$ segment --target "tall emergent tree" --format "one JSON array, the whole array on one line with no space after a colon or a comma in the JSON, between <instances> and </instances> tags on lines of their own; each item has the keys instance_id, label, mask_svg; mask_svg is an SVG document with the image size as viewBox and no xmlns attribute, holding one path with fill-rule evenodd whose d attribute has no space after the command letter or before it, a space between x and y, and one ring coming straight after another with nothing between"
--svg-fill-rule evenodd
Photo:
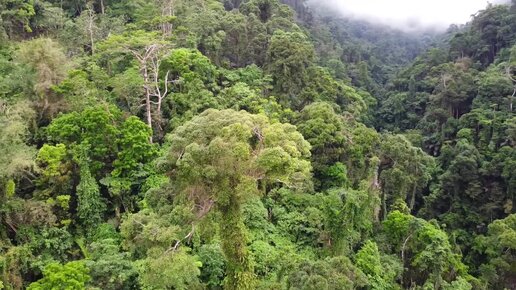
<instances>
[{"instance_id":1,"label":"tall emergent tree","mask_svg":"<svg viewBox=\"0 0 516 290\"><path fill-rule=\"evenodd\" d=\"M292 187L303 186L310 177L310 162L306 160L310 154L310 146L292 124L270 123L266 116L252 114L242 111L210 109L177 129L169 138L171 146L167 159L170 163L169 173L181 190L195 206L200 217L213 209L218 211L223 221L220 225L220 236L224 253L228 262L226 273L225 289L255 289L253 267L246 245L246 231L242 215L242 205L247 197L258 192L258 183L264 188L273 183Z\"/></svg>"}]
</instances>

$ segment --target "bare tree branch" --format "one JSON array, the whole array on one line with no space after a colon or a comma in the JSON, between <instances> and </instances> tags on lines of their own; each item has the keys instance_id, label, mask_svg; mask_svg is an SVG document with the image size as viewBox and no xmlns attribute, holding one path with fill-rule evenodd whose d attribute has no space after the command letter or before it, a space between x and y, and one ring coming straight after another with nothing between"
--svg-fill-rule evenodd
<instances>
[{"instance_id":1,"label":"bare tree branch","mask_svg":"<svg viewBox=\"0 0 516 290\"><path fill-rule=\"evenodd\" d=\"M173 252L175 252L179 247L182 242L183 241L191 239L195 231L195 227L193 223L192 224L192 229L183 239L179 240L177 240L173 247L171 247L165 251L165 255L172 251Z\"/></svg>"}]
</instances>

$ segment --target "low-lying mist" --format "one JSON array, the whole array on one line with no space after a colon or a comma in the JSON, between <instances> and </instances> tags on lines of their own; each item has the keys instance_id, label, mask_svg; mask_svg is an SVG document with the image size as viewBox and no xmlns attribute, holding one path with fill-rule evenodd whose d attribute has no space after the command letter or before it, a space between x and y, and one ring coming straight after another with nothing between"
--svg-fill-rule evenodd
<instances>
[{"instance_id":1,"label":"low-lying mist","mask_svg":"<svg viewBox=\"0 0 516 290\"><path fill-rule=\"evenodd\" d=\"M478 11L485 8L489 3L496 4L508 3L511 0L496 0L492 1L480 0L428 0L424 1L420 0L393 0L389 1L381 0L308 0L309 5L317 7L331 13L339 13L345 16L368 21L369 22L390 26L407 32L411 32L424 30L443 31L452 24L463 24L469 21L472 15Z\"/></svg>"}]
</instances>

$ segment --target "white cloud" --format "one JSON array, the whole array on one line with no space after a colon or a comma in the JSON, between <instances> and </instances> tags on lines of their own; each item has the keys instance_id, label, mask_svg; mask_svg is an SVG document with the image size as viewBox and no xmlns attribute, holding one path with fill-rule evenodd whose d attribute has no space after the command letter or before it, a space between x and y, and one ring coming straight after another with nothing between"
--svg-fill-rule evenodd
<instances>
[{"instance_id":1,"label":"white cloud","mask_svg":"<svg viewBox=\"0 0 516 290\"><path fill-rule=\"evenodd\" d=\"M432 28L445 29L451 24L462 24L468 22L473 14L487 6L488 2L485 0L310 0L310 4L322 4L341 11L345 14L372 21L381 23L408 30L420 28ZM508 1L502 0L488 1L493 3Z\"/></svg>"}]
</instances>

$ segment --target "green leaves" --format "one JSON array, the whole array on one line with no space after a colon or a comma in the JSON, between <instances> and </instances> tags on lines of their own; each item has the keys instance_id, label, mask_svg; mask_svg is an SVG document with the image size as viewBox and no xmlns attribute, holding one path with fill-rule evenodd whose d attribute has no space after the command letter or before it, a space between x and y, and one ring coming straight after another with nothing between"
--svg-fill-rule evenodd
<instances>
[{"instance_id":1,"label":"green leaves","mask_svg":"<svg viewBox=\"0 0 516 290\"><path fill-rule=\"evenodd\" d=\"M232 110L208 110L176 130L169 138L171 146L167 157L173 182L178 183L183 194L194 193L189 195L188 199L202 209L211 203L214 203L225 222L220 224L221 230L222 248L228 260L227 273L225 284L227 289L252 289L254 284L253 266L246 248L246 234L242 218L241 207L247 196L257 192L257 181L284 184L288 186L303 186L310 174L310 163L302 159L309 156L310 146L292 125L277 123L271 125L265 116L250 114L244 111L237 112ZM197 214L202 217L206 212L202 211Z\"/></svg>"},{"instance_id":2,"label":"green leaves","mask_svg":"<svg viewBox=\"0 0 516 290\"><path fill-rule=\"evenodd\" d=\"M0 167L0 200L3 200L7 192L13 194L12 190L16 187L12 185L13 179L27 176L31 169L35 167L34 159L36 151L25 143L29 130L27 119L30 119L34 112L26 102L21 102L14 105L5 103L0 109L0 122L4 125L0 127L0 164L3 164Z\"/></svg>"},{"instance_id":3,"label":"green leaves","mask_svg":"<svg viewBox=\"0 0 516 290\"><path fill-rule=\"evenodd\" d=\"M145 268L141 270L141 279L144 289L181 289L185 290L190 289L203 289L199 280L201 264L197 257L188 254L184 248L176 252L171 252L158 256L151 256L151 258L143 262Z\"/></svg>"},{"instance_id":4,"label":"green leaves","mask_svg":"<svg viewBox=\"0 0 516 290\"><path fill-rule=\"evenodd\" d=\"M425 189L430 180L435 169L435 160L421 149L412 145L404 136L400 135L385 134L382 139L380 149L381 166L383 169L380 173L380 180L383 184L382 189L384 196L384 201L387 199L395 200L399 198L407 202L411 210L414 208L417 194Z\"/></svg>"},{"instance_id":5,"label":"green leaves","mask_svg":"<svg viewBox=\"0 0 516 290\"><path fill-rule=\"evenodd\" d=\"M268 71L273 75L274 81L274 86L277 92L284 94L286 98L280 103L287 104L294 104L296 100L292 99L293 95L299 92L300 90L307 81L307 75L308 69L313 63L315 56L314 48L305 35L299 32L292 32L276 31L271 39L267 55L268 61Z\"/></svg>"},{"instance_id":6,"label":"green leaves","mask_svg":"<svg viewBox=\"0 0 516 290\"><path fill-rule=\"evenodd\" d=\"M107 290L130 289L137 284L138 274L133 262L129 258L128 253L120 251L119 241L111 238L99 239L89 245L90 257L84 262L90 270L91 281L88 284Z\"/></svg>"},{"instance_id":7,"label":"green leaves","mask_svg":"<svg viewBox=\"0 0 516 290\"><path fill-rule=\"evenodd\" d=\"M31 76L34 82L32 90L35 93L25 96L34 102L40 111L40 117L50 117L56 114L60 110L59 105L59 100L52 98L51 92L51 88L56 85L65 78L67 69L70 64L61 46L56 42L49 38L39 38L29 41L23 42L15 54L16 61L29 68L32 75Z\"/></svg>"},{"instance_id":8,"label":"green leaves","mask_svg":"<svg viewBox=\"0 0 516 290\"><path fill-rule=\"evenodd\" d=\"M342 160L342 156L346 151L348 144L348 130L352 130L345 127L343 118L337 114L329 103L314 103L307 106L301 111L297 125L299 130L312 146L312 160L314 168L314 173L318 181L322 183L321 186L325 188L334 183L334 178L328 175L328 168L332 166L337 162Z\"/></svg>"},{"instance_id":9,"label":"green leaves","mask_svg":"<svg viewBox=\"0 0 516 290\"><path fill-rule=\"evenodd\" d=\"M66 195L70 194L71 186L71 163L69 159L67 148L64 144L58 144L55 146L45 144L39 151L35 161L41 170L37 183L39 190L36 196L43 199L48 197L53 198L60 195Z\"/></svg>"},{"instance_id":10,"label":"green leaves","mask_svg":"<svg viewBox=\"0 0 516 290\"><path fill-rule=\"evenodd\" d=\"M447 234L433 223L396 211L394 211L389 214L387 219L384 223L386 233L392 243L401 254L402 261L405 265L410 264L411 267L423 275L424 279L417 281L422 285L427 283L431 283L436 287L440 287L446 281L452 281L459 277L468 278L467 268L461 261L461 255L455 252Z\"/></svg>"},{"instance_id":11,"label":"green leaves","mask_svg":"<svg viewBox=\"0 0 516 290\"><path fill-rule=\"evenodd\" d=\"M117 154L117 158L113 163L114 169L112 173L112 177L129 177L137 171L142 169L142 165L149 162L151 160L157 155L157 150L155 145L148 143L152 135L152 130L135 116L131 116L122 123L120 129L120 136L118 140L119 150Z\"/></svg>"},{"instance_id":12,"label":"green leaves","mask_svg":"<svg viewBox=\"0 0 516 290\"><path fill-rule=\"evenodd\" d=\"M10 36L15 37L17 33L28 32L32 32L32 28L30 26L30 21L35 15L35 10L33 1L29 0L4 0L0 2L0 23L2 27L2 32L6 32Z\"/></svg>"},{"instance_id":13,"label":"green leaves","mask_svg":"<svg viewBox=\"0 0 516 290\"><path fill-rule=\"evenodd\" d=\"M85 158L90 162L89 167L95 177L101 176L106 173L106 166L113 161L116 156L117 146L116 142L119 132L117 126L121 121L121 111L112 107L100 107L90 108L80 112L74 112L63 115L52 122L47 128L47 133L52 141L63 143L69 147L72 151L75 158Z\"/></svg>"},{"instance_id":14,"label":"green leaves","mask_svg":"<svg viewBox=\"0 0 516 290\"><path fill-rule=\"evenodd\" d=\"M342 189L333 189L329 191L327 195L323 197L323 202L322 211L325 217L325 230L328 232L329 238L328 244L331 251L334 255L343 255L351 253L356 246L373 232L373 224L375 220L375 211L378 206L379 201L374 192L363 190Z\"/></svg>"},{"instance_id":15,"label":"green leaves","mask_svg":"<svg viewBox=\"0 0 516 290\"><path fill-rule=\"evenodd\" d=\"M228 178L236 182L242 173L247 174L254 179L266 179L276 180L289 184L296 180L292 179L299 174L308 175L309 165L301 159L308 156L310 147L300 134L296 132L294 126L278 123L270 125L267 118L263 116L229 110L220 111L208 110L176 130L169 138L172 147L169 154L170 166L179 169L178 175L192 181L205 179L213 182L221 178ZM198 172L192 176L193 171Z\"/></svg>"},{"instance_id":16,"label":"green leaves","mask_svg":"<svg viewBox=\"0 0 516 290\"><path fill-rule=\"evenodd\" d=\"M389 277L394 269L386 269L382 263L379 250L375 242L370 241L366 241L362 248L357 252L356 257L356 265L368 278L371 289L396 289L398 288L394 280L395 276L393 277Z\"/></svg>"},{"instance_id":17,"label":"green leaves","mask_svg":"<svg viewBox=\"0 0 516 290\"><path fill-rule=\"evenodd\" d=\"M338 257L328 258L324 260L313 261L309 260L303 261L295 271L289 276L287 285L292 289L301 289L305 290L322 289L353 289L366 286L368 284L367 279L363 272L353 264L347 257L340 256Z\"/></svg>"},{"instance_id":18,"label":"green leaves","mask_svg":"<svg viewBox=\"0 0 516 290\"><path fill-rule=\"evenodd\" d=\"M66 182L67 170L74 164L79 165L81 178L77 189L79 218L91 228L103 220L103 214L107 208L101 198L99 181L109 188L109 192L112 197L116 197L115 210L118 219L121 205L129 210L133 209L137 201L135 189L154 171L148 166L157 155L157 147L149 142L152 132L150 128L136 117L123 118L121 111L114 107L97 106L80 112L75 112L63 115L53 121L47 128L47 132L51 141L63 143L54 147L49 146L45 147L41 158L50 158L50 154L58 154L52 159L61 158L62 176L52 176L50 171L46 170L40 181L54 185L57 192L66 190ZM54 166L58 166L55 160L41 160ZM66 150L65 152L54 152Z\"/></svg>"},{"instance_id":19,"label":"green leaves","mask_svg":"<svg viewBox=\"0 0 516 290\"><path fill-rule=\"evenodd\" d=\"M171 79L177 79L187 83L197 79L199 79L208 84L212 83L216 77L217 71L216 67L211 63L210 59L205 56L197 50L192 50L183 48L181 49L176 49L172 50L162 63L164 70L171 72Z\"/></svg>"},{"instance_id":20,"label":"green leaves","mask_svg":"<svg viewBox=\"0 0 516 290\"><path fill-rule=\"evenodd\" d=\"M198 251L198 257L202 265L200 279L209 287L218 287L222 286L225 273L225 263L226 263L223 252L219 245L215 244L207 244L201 246Z\"/></svg>"},{"instance_id":21,"label":"green leaves","mask_svg":"<svg viewBox=\"0 0 516 290\"><path fill-rule=\"evenodd\" d=\"M87 109L79 113L75 112L64 115L54 120L46 130L52 141L67 143L76 159L87 158L93 174L97 177L107 173L106 171L112 163L114 169L112 173L113 177L128 177L136 171L141 169L144 163L150 162L156 154L156 149L154 145L150 144L149 140L152 135L151 129L136 117L130 117L124 120L121 111L113 107L98 107Z\"/></svg>"},{"instance_id":22,"label":"green leaves","mask_svg":"<svg viewBox=\"0 0 516 290\"><path fill-rule=\"evenodd\" d=\"M85 284L90 280L89 269L85 266L84 261L74 261L63 265L56 263L52 263L45 267L43 271L43 278L29 285L27 289L34 290L41 290L50 289L65 290L78 289L76 290L86 289Z\"/></svg>"},{"instance_id":23,"label":"green leaves","mask_svg":"<svg viewBox=\"0 0 516 290\"><path fill-rule=\"evenodd\" d=\"M514 262L515 258L514 254L514 250L516 243L516 215L512 214L504 219L496 220L488 226L488 231L486 235L477 237L475 245L475 250L480 253L487 255L488 258L480 268L482 273L482 277L489 287L507 287L511 283L509 278L515 275L514 270L511 266Z\"/></svg>"},{"instance_id":24,"label":"green leaves","mask_svg":"<svg viewBox=\"0 0 516 290\"><path fill-rule=\"evenodd\" d=\"M78 199L77 212L79 219L84 228L89 232L95 229L103 220L103 215L106 209L106 205L101 197L99 187L95 179L92 175L86 162L82 161L80 165L81 166L80 173L80 182L78 185L76 190Z\"/></svg>"}]
</instances>

